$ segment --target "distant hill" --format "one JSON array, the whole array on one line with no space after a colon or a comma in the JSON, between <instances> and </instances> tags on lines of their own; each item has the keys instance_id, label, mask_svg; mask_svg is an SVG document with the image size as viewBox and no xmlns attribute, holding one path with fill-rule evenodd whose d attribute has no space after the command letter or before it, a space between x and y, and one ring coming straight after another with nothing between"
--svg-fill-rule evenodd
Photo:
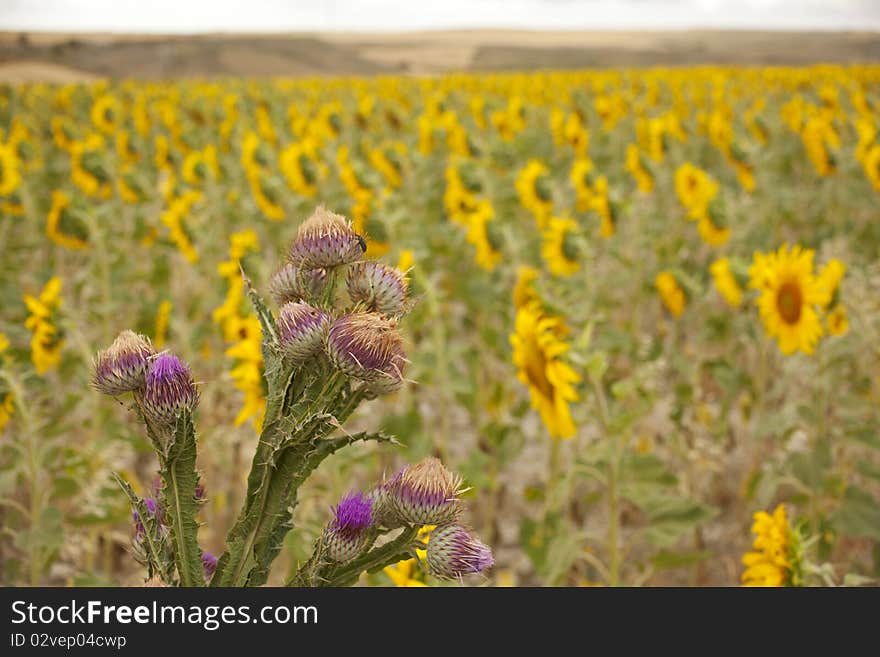
<instances>
[{"instance_id":1,"label":"distant hill","mask_svg":"<svg viewBox=\"0 0 880 657\"><path fill-rule=\"evenodd\" d=\"M738 31L596 32L578 31L536 32L505 30L464 30L415 33L383 34L204 35L186 36L0 33L0 81L36 80L57 81L99 77L155 79L184 77L433 74L454 70L473 71L497 71L629 66L671 66L705 64L786 64L880 62L880 32L760 32Z\"/></svg>"}]
</instances>

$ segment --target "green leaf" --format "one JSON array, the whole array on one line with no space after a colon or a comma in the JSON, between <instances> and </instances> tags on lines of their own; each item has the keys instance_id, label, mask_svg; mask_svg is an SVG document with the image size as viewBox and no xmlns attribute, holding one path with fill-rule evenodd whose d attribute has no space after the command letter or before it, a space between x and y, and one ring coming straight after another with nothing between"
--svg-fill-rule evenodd
<instances>
[{"instance_id":1,"label":"green leaf","mask_svg":"<svg viewBox=\"0 0 880 657\"><path fill-rule=\"evenodd\" d=\"M521 520L519 536L521 546L538 572L545 576L552 566L549 562L548 555L554 538L559 532L562 521L559 513L549 513L543 519L535 520L526 517Z\"/></svg>"},{"instance_id":2,"label":"green leaf","mask_svg":"<svg viewBox=\"0 0 880 657\"><path fill-rule=\"evenodd\" d=\"M651 499L643 500L640 508L649 517L650 525L645 531L645 537L651 543L659 547L670 547L682 536L700 524L713 518L717 513L716 509L687 498L671 496L658 496Z\"/></svg>"},{"instance_id":3,"label":"green leaf","mask_svg":"<svg viewBox=\"0 0 880 657\"><path fill-rule=\"evenodd\" d=\"M854 486L849 486L846 491L841 505L834 515L832 520L834 525L840 533L855 537L868 537L880 541L880 505L872 495Z\"/></svg>"},{"instance_id":4,"label":"green leaf","mask_svg":"<svg viewBox=\"0 0 880 657\"><path fill-rule=\"evenodd\" d=\"M204 570L201 560L201 550L198 544L198 525L196 521L198 506L196 495L198 476L195 468L196 462L196 437L191 413L185 410L178 418L160 474L164 484L163 494L165 503L164 508L168 516L175 556L175 562L182 587L205 586Z\"/></svg>"},{"instance_id":5,"label":"green leaf","mask_svg":"<svg viewBox=\"0 0 880 657\"><path fill-rule=\"evenodd\" d=\"M880 435L875 430L869 429L860 429L847 433L848 437L863 444L876 449L880 449Z\"/></svg>"},{"instance_id":6,"label":"green leaf","mask_svg":"<svg viewBox=\"0 0 880 657\"><path fill-rule=\"evenodd\" d=\"M684 552L682 553L666 550L662 550L652 557L651 561L655 568L660 569L670 569L688 566L698 563L713 556L711 551Z\"/></svg>"},{"instance_id":7,"label":"green leaf","mask_svg":"<svg viewBox=\"0 0 880 657\"><path fill-rule=\"evenodd\" d=\"M675 486L678 481L677 477L671 473L663 462L655 456L648 454L628 454L622 464L622 475L625 479L637 482L650 483L666 486Z\"/></svg>"},{"instance_id":8,"label":"green leaf","mask_svg":"<svg viewBox=\"0 0 880 657\"><path fill-rule=\"evenodd\" d=\"M821 440L812 449L806 452L794 452L789 459L789 466L795 477L809 487L819 489L825 477L831 466L832 459L829 441Z\"/></svg>"}]
</instances>

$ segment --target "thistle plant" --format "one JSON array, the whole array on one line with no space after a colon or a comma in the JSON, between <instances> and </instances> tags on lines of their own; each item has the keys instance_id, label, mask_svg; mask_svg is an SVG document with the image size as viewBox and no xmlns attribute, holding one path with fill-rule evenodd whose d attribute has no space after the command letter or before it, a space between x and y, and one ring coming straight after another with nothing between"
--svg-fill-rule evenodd
<instances>
[{"instance_id":1,"label":"thistle plant","mask_svg":"<svg viewBox=\"0 0 880 657\"><path fill-rule=\"evenodd\" d=\"M264 374L267 387L265 416L249 474L242 508L226 539L226 550L218 557L201 550L197 539L199 506L204 499L204 488L196 469L198 388L190 367L170 351L157 352L147 339L127 330L95 358L93 387L110 396L128 395L158 457L160 483L148 498L140 498L120 476L116 478L131 502L134 522L133 556L146 567L148 578L179 586L257 586L265 583L286 535L293 530L299 488L329 455L358 441L395 442L383 433L347 433L342 427L361 402L396 391L405 384L406 355L398 324L410 306L404 273L386 265L362 260L367 246L345 218L320 207L301 225L288 253L288 260L270 280L270 294L280 308L273 314L242 270L246 290L261 325ZM491 551L462 526L461 480L434 458L407 467L366 493L351 492L336 504L312 554L288 581L293 586L341 586L354 584L364 571L374 571L416 554L418 529L427 524L438 525L436 544L428 550L428 569L440 578L459 578L492 566Z\"/></svg>"}]
</instances>

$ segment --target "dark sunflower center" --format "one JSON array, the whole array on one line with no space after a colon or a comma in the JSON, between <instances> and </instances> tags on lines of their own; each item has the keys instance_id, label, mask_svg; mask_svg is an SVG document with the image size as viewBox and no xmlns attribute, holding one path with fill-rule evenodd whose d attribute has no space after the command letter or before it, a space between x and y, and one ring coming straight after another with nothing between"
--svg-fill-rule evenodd
<instances>
[{"instance_id":1,"label":"dark sunflower center","mask_svg":"<svg viewBox=\"0 0 880 657\"><path fill-rule=\"evenodd\" d=\"M562 253L566 260L573 262L577 261L579 258L579 250L575 236L571 231L566 231L563 237L561 248Z\"/></svg>"},{"instance_id":2,"label":"dark sunflower center","mask_svg":"<svg viewBox=\"0 0 880 657\"><path fill-rule=\"evenodd\" d=\"M799 285L795 282L787 282L781 286L777 294L777 305L780 315L787 324L795 324L799 319L802 311L803 297L802 291Z\"/></svg>"},{"instance_id":3,"label":"dark sunflower center","mask_svg":"<svg viewBox=\"0 0 880 657\"><path fill-rule=\"evenodd\" d=\"M552 196L549 177L542 175L535 180L535 192L538 198L542 201L547 202L551 200Z\"/></svg>"},{"instance_id":4,"label":"dark sunflower center","mask_svg":"<svg viewBox=\"0 0 880 657\"><path fill-rule=\"evenodd\" d=\"M503 235L500 227L495 220L486 221L485 230L486 240L493 251L497 252L501 251L503 244Z\"/></svg>"}]
</instances>

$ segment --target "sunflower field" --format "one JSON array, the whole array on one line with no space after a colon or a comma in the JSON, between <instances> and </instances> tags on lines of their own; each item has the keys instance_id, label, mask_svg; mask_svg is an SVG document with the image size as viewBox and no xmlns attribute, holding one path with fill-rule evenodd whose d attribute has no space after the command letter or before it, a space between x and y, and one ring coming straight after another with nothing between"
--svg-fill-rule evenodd
<instances>
[{"instance_id":1,"label":"sunflower field","mask_svg":"<svg viewBox=\"0 0 880 657\"><path fill-rule=\"evenodd\" d=\"M413 305L401 327L407 354L406 386L359 409L350 423L381 429L401 443L392 449L357 446L335 455L301 490L295 514L297 529L281 546L279 578L307 559L332 502L407 463L435 455L463 476L468 522L494 554L494 568L464 581L476 586L868 585L880 583L880 74L877 66L818 66L806 68L692 68L364 78L19 84L0 87L0 580L5 585L141 585L146 577L131 553L132 509L113 478L118 472L143 496L155 486L156 458L122 403L109 403L91 387L94 354L129 327L187 360L200 393L201 545L217 555L233 523L267 404L260 322L247 300L242 274L266 289L284 273L285 247L319 205L348 218L372 257L405 273ZM361 586L436 586L422 552L360 577Z\"/></svg>"}]
</instances>

